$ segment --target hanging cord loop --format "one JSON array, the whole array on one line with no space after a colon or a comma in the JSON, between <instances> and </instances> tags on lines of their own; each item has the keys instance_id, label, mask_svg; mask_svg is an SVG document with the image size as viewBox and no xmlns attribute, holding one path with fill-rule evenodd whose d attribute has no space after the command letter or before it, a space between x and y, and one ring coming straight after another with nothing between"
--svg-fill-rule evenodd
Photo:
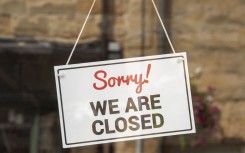
<instances>
[{"instance_id":1,"label":"hanging cord loop","mask_svg":"<svg viewBox=\"0 0 245 153\"><path fill-rule=\"evenodd\" d=\"M94 0L88 14L84 23L79 34L77 39L72 50L68 59L66 63L66 65L68 65L73 54L75 50L79 40L82 34L86 24L90 15L96 1L97 0Z\"/></svg>"},{"instance_id":2,"label":"hanging cord loop","mask_svg":"<svg viewBox=\"0 0 245 153\"><path fill-rule=\"evenodd\" d=\"M166 36L169 43L174 54L175 52L176 54L176 52L169 37L168 33L163 22L161 17L159 13L155 3L154 0L152 0L153 5L159 19L161 24Z\"/></svg>"},{"instance_id":3,"label":"hanging cord loop","mask_svg":"<svg viewBox=\"0 0 245 153\"><path fill-rule=\"evenodd\" d=\"M75 43L68 59L66 63L66 65L68 65L75 50L79 40L82 34L86 24L88 20L88 18L89 18L93 8L96 1L97 0L94 0L88 14L84 23L82 27ZM164 24L160 15L157 8L155 3L154 0L152 0L152 3L157 14L158 18L159 19L161 24L166 36L169 43L173 52L173 53L177 53L176 52L173 46L168 34Z\"/></svg>"}]
</instances>

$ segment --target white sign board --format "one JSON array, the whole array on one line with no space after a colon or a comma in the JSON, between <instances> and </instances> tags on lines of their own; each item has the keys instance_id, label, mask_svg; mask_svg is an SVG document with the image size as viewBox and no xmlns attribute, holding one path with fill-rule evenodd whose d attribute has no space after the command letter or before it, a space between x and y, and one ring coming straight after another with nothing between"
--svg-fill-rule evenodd
<instances>
[{"instance_id":1,"label":"white sign board","mask_svg":"<svg viewBox=\"0 0 245 153\"><path fill-rule=\"evenodd\" d=\"M186 53L176 53L178 54L152 56L146 57L88 63L63 66L56 66L55 71L58 99L63 145L64 148L74 147L114 142L157 137L184 134L195 133L195 128L191 97L188 72Z\"/></svg>"}]
</instances>

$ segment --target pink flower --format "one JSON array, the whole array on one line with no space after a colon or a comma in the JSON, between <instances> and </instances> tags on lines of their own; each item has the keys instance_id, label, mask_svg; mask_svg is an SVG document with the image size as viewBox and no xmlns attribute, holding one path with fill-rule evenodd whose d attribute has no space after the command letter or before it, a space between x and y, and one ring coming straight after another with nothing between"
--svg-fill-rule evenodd
<instances>
[{"instance_id":1,"label":"pink flower","mask_svg":"<svg viewBox=\"0 0 245 153\"><path fill-rule=\"evenodd\" d=\"M212 107L210 109L212 113L219 113L219 111L218 107L214 106L210 106Z\"/></svg>"},{"instance_id":2,"label":"pink flower","mask_svg":"<svg viewBox=\"0 0 245 153\"><path fill-rule=\"evenodd\" d=\"M199 121L202 125L205 121L204 116L201 114L198 115Z\"/></svg>"},{"instance_id":3,"label":"pink flower","mask_svg":"<svg viewBox=\"0 0 245 153\"><path fill-rule=\"evenodd\" d=\"M216 91L216 88L212 86L208 86L208 92L212 94Z\"/></svg>"},{"instance_id":4,"label":"pink flower","mask_svg":"<svg viewBox=\"0 0 245 153\"><path fill-rule=\"evenodd\" d=\"M196 102L201 102L202 101L202 97L198 96L193 96L193 101Z\"/></svg>"}]
</instances>

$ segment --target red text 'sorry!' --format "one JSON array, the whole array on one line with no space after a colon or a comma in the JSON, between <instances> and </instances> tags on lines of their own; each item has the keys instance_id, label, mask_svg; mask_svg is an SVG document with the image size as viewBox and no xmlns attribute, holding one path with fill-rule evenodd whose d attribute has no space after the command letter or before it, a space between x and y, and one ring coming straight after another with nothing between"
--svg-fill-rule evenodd
<instances>
[{"instance_id":1,"label":"red text 'sorry!'","mask_svg":"<svg viewBox=\"0 0 245 153\"><path fill-rule=\"evenodd\" d=\"M107 72L103 70L99 70L94 73L94 77L96 80L95 84L94 82L93 84L93 88L97 90L103 90L107 88L108 87L112 88L118 86L116 87L120 87L123 84L129 85L133 84L137 85L136 90L135 90L137 94L139 94L141 93L143 89L143 85L149 83L149 81L148 79L150 74L151 68L151 64L148 64L147 69L145 75L145 78L143 78L144 75L142 74L135 74L116 76L108 76L108 74Z\"/></svg>"}]
</instances>

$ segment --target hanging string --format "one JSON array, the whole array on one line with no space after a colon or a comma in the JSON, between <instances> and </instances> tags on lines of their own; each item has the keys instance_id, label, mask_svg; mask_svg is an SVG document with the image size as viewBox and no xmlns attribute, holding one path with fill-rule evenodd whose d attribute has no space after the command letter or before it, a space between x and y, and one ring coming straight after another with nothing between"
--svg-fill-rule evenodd
<instances>
[{"instance_id":1,"label":"hanging string","mask_svg":"<svg viewBox=\"0 0 245 153\"><path fill-rule=\"evenodd\" d=\"M82 27L78 37L71 52L69 57L66 63L66 65L68 65L73 54L75 50L79 40L82 34L88 19L90 15L96 1L97 0L94 0L92 5L87 16L85 21Z\"/></svg>"},{"instance_id":2,"label":"hanging string","mask_svg":"<svg viewBox=\"0 0 245 153\"><path fill-rule=\"evenodd\" d=\"M161 24L166 36L169 43L174 54L175 52L176 54L176 52L173 46L168 34L164 24L160 15L157 8L155 3L154 0L152 0L152 2L156 12Z\"/></svg>"},{"instance_id":3,"label":"hanging string","mask_svg":"<svg viewBox=\"0 0 245 153\"><path fill-rule=\"evenodd\" d=\"M86 24L90 16L92 10L96 1L97 0L94 0L88 14L84 23L79 34L72 50L68 59L66 63L66 65L68 65L75 50L79 40L82 34ZM154 0L152 0L153 5L159 19L161 24L166 36L169 43L174 54L175 52L176 54L176 52L173 46L168 34L164 24L160 15L157 8L155 3Z\"/></svg>"}]
</instances>

